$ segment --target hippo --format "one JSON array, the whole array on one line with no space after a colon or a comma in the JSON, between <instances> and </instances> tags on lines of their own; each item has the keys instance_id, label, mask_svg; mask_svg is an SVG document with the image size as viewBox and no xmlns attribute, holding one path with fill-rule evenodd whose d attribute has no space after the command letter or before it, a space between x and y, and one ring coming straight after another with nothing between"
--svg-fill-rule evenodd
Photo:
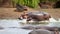
<instances>
[{"instance_id":1,"label":"hippo","mask_svg":"<svg viewBox=\"0 0 60 34\"><path fill-rule=\"evenodd\" d=\"M40 21L49 20L49 18L51 18L50 14L49 14L45 12L29 12L27 13L29 17L27 18L29 22L31 20L37 21Z\"/></svg>"},{"instance_id":2,"label":"hippo","mask_svg":"<svg viewBox=\"0 0 60 34\"><path fill-rule=\"evenodd\" d=\"M27 12L26 14L24 12L23 15L20 15L27 19L27 21L31 21L32 19L33 21L45 21L45 20L49 20L49 18L51 18L50 14L46 13L46 12L40 12L40 11L37 11L37 12ZM23 15L24 15L24 16Z\"/></svg>"}]
</instances>

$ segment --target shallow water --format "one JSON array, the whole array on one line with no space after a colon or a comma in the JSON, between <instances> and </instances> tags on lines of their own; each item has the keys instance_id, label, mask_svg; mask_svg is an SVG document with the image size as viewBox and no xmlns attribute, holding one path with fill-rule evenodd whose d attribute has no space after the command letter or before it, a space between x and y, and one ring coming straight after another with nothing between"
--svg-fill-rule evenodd
<instances>
[{"instance_id":1,"label":"shallow water","mask_svg":"<svg viewBox=\"0 0 60 34\"><path fill-rule=\"evenodd\" d=\"M49 26L56 27L60 27L60 19L56 20L53 18L52 17L49 21L51 22L47 25Z\"/></svg>"},{"instance_id":2,"label":"shallow water","mask_svg":"<svg viewBox=\"0 0 60 34\"><path fill-rule=\"evenodd\" d=\"M2 29L0 29L0 34L27 34L31 31L33 30L26 30L19 28L23 26L19 24L20 20L15 19L17 20L13 19L14 20L8 19L4 19L0 20L0 28L4 28Z\"/></svg>"},{"instance_id":3,"label":"shallow water","mask_svg":"<svg viewBox=\"0 0 60 34\"><path fill-rule=\"evenodd\" d=\"M12 19L0 19L0 26L5 27L21 27L25 25L29 25L31 24L26 24L26 20L24 18L24 20ZM53 18L50 18L49 21L45 21L50 23L46 24L46 25L51 26L55 26L59 27L60 23L60 18L58 21ZM25 24L22 24L23 23ZM35 25L34 24L34 26L35 26Z\"/></svg>"},{"instance_id":4,"label":"shallow water","mask_svg":"<svg viewBox=\"0 0 60 34\"><path fill-rule=\"evenodd\" d=\"M20 24L24 22L25 23L26 23L26 20L22 20L14 19L0 19L0 28L4 28L2 29L0 29L0 34L26 34L27 34L31 31L33 30L28 30L22 29L19 27L28 26L29 26L29 24ZM60 27L60 18L58 21L53 18L52 17L49 21L49 23L43 26L48 26L56 27ZM32 26L37 26L35 25L30 25ZM44 25L40 25L42 26ZM25 33L23 33L23 32L24 32Z\"/></svg>"},{"instance_id":5,"label":"shallow water","mask_svg":"<svg viewBox=\"0 0 60 34\"><path fill-rule=\"evenodd\" d=\"M4 30L0 30L0 34L27 34L32 30L26 30L22 29L12 28L5 28Z\"/></svg>"}]
</instances>

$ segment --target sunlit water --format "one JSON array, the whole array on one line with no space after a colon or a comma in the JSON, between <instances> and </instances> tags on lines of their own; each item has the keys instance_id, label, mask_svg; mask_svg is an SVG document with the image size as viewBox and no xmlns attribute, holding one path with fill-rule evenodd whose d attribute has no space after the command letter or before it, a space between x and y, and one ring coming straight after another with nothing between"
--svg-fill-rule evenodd
<instances>
[{"instance_id":1,"label":"sunlit water","mask_svg":"<svg viewBox=\"0 0 60 34\"><path fill-rule=\"evenodd\" d=\"M20 23L20 20L16 19L3 19L1 20L0 18L0 28L4 28L2 29L0 29L0 34L27 34L31 31L33 30L27 30L19 28L23 26L22 25L18 23Z\"/></svg>"},{"instance_id":2,"label":"sunlit water","mask_svg":"<svg viewBox=\"0 0 60 34\"><path fill-rule=\"evenodd\" d=\"M0 29L0 34L27 34L31 31L33 30L28 30L22 29L19 27L28 26L30 24L26 24L26 22L25 18L24 20L12 19L0 19L0 28L4 28L2 29ZM60 27L60 18L58 21L53 18L52 17L49 21L49 23L44 26L46 26L59 27ZM25 23L25 24L21 24L21 23ZM35 26L35 25L34 24L34 26Z\"/></svg>"}]
</instances>

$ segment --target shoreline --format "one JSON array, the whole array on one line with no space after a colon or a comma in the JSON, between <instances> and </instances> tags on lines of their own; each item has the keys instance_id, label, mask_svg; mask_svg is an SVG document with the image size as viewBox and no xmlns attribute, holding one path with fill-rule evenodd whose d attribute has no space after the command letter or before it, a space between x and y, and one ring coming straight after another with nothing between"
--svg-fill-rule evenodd
<instances>
[{"instance_id":1,"label":"shoreline","mask_svg":"<svg viewBox=\"0 0 60 34\"><path fill-rule=\"evenodd\" d=\"M18 19L18 18L22 12L14 11L17 9L15 8L0 8L0 19ZM48 13L54 18L60 18L60 9L38 9L26 8L29 10L25 12L29 12L32 11L32 12L37 11L43 11Z\"/></svg>"}]
</instances>

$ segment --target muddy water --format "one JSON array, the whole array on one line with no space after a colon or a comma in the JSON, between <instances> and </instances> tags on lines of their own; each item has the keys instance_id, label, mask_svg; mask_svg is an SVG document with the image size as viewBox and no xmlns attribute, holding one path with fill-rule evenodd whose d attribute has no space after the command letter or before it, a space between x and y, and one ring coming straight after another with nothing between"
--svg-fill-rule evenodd
<instances>
[{"instance_id":1,"label":"muddy water","mask_svg":"<svg viewBox=\"0 0 60 34\"><path fill-rule=\"evenodd\" d=\"M14 19L0 19L0 34L2 34L27 34L31 31L33 30L27 30L19 28L22 27L28 24L22 25L24 24L20 24L23 22L26 23L26 20L22 20ZM50 22L44 26L49 26L56 27L54 26L59 27L60 27L60 18L58 21L52 18L48 21ZM34 26L35 26L35 25L34 24ZM24 32L25 33L23 33L23 32Z\"/></svg>"}]
</instances>

